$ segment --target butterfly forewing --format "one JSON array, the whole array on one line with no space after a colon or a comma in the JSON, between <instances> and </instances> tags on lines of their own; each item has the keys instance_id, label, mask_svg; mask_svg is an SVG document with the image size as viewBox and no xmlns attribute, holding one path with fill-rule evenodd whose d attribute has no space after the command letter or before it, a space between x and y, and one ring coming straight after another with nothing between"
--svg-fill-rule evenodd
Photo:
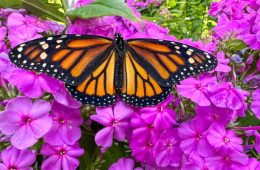
<instances>
[{"instance_id":1,"label":"butterfly forewing","mask_svg":"<svg viewBox=\"0 0 260 170\"><path fill-rule=\"evenodd\" d=\"M134 39L128 41L127 48L133 57L144 69L148 71L151 76L162 86L167 86L169 87L177 83L181 80L191 75L197 75L198 73L212 70L217 64L217 60L211 55L207 53L193 47L183 44L175 42L168 41L164 41L149 39Z\"/></svg>"},{"instance_id":2,"label":"butterfly forewing","mask_svg":"<svg viewBox=\"0 0 260 170\"><path fill-rule=\"evenodd\" d=\"M78 85L88 77L97 67L103 63L108 56L111 50L113 49L112 44L112 40L105 38L93 36L77 35L59 35L61 36L56 36L37 39L17 46L11 52L11 61L19 67L30 70L34 70L37 72L41 72L46 73L52 76L61 80L66 83L73 85Z\"/></svg>"}]
</instances>

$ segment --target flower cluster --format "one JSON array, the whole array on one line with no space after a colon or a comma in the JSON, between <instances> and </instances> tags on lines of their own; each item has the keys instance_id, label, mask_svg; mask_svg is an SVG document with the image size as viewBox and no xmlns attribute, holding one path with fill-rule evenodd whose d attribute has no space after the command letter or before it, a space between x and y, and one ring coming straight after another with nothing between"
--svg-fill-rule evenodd
<instances>
[{"instance_id":1,"label":"flower cluster","mask_svg":"<svg viewBox=\"0 0 260 170\"><path fill-rule=\"evenodd\" d=\"M44 74L40 74L20 69L11 64L8 57L8 53L11 47L30 40L41 37L43 33L60 34L64 27L52 21L43 21L36 17L28 14L22 10L3 10L1 14L3 21L1 24L0 33L1 35L0 72L1 87L6 90L7 100L2 100L0 104L6 108L0 113L0 129L1 133L5 138L4 142L11 142L11 146L2 151L1 156L2 158L1 169L27 169L36 161L36 151L31 151L27 149L38 144L44 138L43 146L41 148L40 153L45 157L41 167L43 169L76 169L79 165L78 157L82 155L84 151L79 146L78 142L81 136L81 131L79 127L83 121L80 115L80 108L81 104L70 96L62 83L55 79ZM46 93L51 93L55 99L49 100L43 100ZM14 88L16 86L20 94L19 96Z\"/></svg>"},{"instance_id":2,"label":"flower cluster","mask_svg":"<svg viewBox=\"0 0 260 170\"><path fill-rule=\"evenodd\" d=\"M259 56L260 44L259 16L260 2L253 0L222 0L218 2L213 2L209 11L210 15L217 18L217 26L212 29L212 35L206 43L200 41L194 42L190 39L178 40L173 36L168 35L167 29L145 20L141 23L137 23L118 16L110 16L87 19L76 18L74 22L69 24L67 28L52 21L44 21L35 16L29 14L24 10L0 9L0 110L0 141L6 147L1 152L0 169L28 169L38 164L36 154L42 157L41 169L77 169L80 164L78 157L84 155L84 150L79 146L87 145L85 151L92 151L83 156L98 155L94 160L93 165L100 166L106 161L102 160L114 145L123 145L124 152L118 160L110 165L109 170L125 169L129 170L154 169L207 169L211 170L224 169L260 169L260 164L255 157L260 151L260 126L253 126L245 120L249 119L259 123L260 115L260 60ZM69 34L78 34L99 35L113 38L115 32L121 33L124 38L152 38L175 41L187 44L215 55L218 60L218 65L212 72L185 79L179 85L173 86L174 90L165 101L155 106L140 108L133 108L118 100L115 105L108 107L98 107L94 110L88 106L81 106L81 103L72 98L65 88L63 83L45 74L32 72L18 68L9 61L8 53L10 49L18 44L49 34L54 35L64 31ZM129 7L137 17L141 18L141 14L135 8L147 8L150 4L159 5L162 1L155 0L145 1L147 2L128 0L127 3ZM233 52L227 50L225 43L240 39L248 46ZM82 136L82 132L93 135L96 146L100 148L100 152L88 146ZM89 4L95 0L79 0L74 7L78 7ZM102 128L94 128L97 123Z\"/></svg>"}]
</instances>

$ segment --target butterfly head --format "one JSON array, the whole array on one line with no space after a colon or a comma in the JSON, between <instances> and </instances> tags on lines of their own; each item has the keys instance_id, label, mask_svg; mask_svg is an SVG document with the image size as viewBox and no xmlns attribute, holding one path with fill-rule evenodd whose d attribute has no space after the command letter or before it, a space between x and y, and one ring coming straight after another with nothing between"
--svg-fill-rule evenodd
<instances>
[{"instance_id":1,"label":"butterfly head","mask_svg":"<svg viewBox=\"0 0 260 170\"><path fill-rule=\"evenodd\" d=\"M115 33L114 40L115 44L117 44L120 49L124 49L124 42L123 38L120 33Z\"/></svg>"}]
</instances>

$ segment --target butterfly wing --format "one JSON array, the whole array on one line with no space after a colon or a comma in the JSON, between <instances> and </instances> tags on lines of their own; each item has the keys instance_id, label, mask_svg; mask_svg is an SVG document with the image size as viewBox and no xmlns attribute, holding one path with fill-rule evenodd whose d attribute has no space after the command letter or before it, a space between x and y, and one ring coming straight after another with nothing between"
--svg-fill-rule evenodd
<instances>
[{"instance_id":1,"label":"butterfly wing","mask_svg":"<svg viewBox=\"0 0 260 170\"><path fill-rule=\"evenodd\" d=\"M169 87L177 83L181 80L191 75L196 75L199 73L209 71L215 68L217 64L216 58L206 52L200 50L190 46L176 42L155 40L153 39L133 39L128 41L127 48L133 59L143 67L161 86L165 86Z\"/></svg>"},{"instance_id":2,"label":"butterfly wing","mask_svg":"<svg viewBox=\"0 0 260 170\"><path fill-rule=\"evenodd\" d=\"M21 44L14 48L10 53L10 57L11 61L19 67L29 70L33 70L37 72L42 72L59 79L62 81L71 85L77 85L81 83L96 69L104 62L106 61L114 47L111 39L96 36L76 35L57 35L59 36L47 37L38 39Z\"/></svg>"},{"instance_id":3,"label":"butterfly wing","mask_svg":"<svg viewBox=\"0 0 260 170\"><path fill-rule=\"evenodd\" d=\"M131 105L142 107L149 105L155 105L166 99L172 88L173 87L163 87L159 85L157 81L150 75L148 71L141 66L141 65L129 51L127 51L125 55L125 57L123 65L123 83L121 91L119 97L125 102Z\"/></svg>"},{"instance_id":4,"label":"butterfly wing","mask_svg":"<svg viewBox=\"0 0 260 170\"><path fill-rule=\"evenodd\" d=\"M116 92L114 84L114 78L116 67L115 69L116 57L115 50L112 50L108 53L105 54L108 56L105 61L100 65L88 76L85 79L82 83L77 86L66 84L66 87L70 92L73 97L85 104L93 104L96 106L108 106L113 104L116 100Z\"/></svg>"}]
</instances>

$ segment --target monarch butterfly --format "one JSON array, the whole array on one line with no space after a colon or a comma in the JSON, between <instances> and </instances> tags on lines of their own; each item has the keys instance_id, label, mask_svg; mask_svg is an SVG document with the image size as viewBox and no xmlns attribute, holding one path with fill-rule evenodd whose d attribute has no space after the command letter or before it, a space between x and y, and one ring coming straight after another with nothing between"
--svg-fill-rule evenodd
<instances>
[{"instance_id":1,"label":"monarch butterfly","mask_svg":"<svg viewBox=\"0 0 260 170\"><path fill-rule=\"evenodd\" d=\"M217 60L212 55L190 46L176 42L153 39L134 39L124 40L120 34L116 33L114 40L105 37L85 35L60 35L42 38L30 41L19 45L10 51L10 60L19 67L30 70L45 73L62 81L66 84L66 87L73 97L85 104L92 104L96 106L108 106L114 104L118 95L123 102L131 105L141 107L155 105L163 101L172 90L172 86L181 80L191 75L196 75L201 72L209 71L215 68L217 64Z\"/></svg>"}]
</instances>

